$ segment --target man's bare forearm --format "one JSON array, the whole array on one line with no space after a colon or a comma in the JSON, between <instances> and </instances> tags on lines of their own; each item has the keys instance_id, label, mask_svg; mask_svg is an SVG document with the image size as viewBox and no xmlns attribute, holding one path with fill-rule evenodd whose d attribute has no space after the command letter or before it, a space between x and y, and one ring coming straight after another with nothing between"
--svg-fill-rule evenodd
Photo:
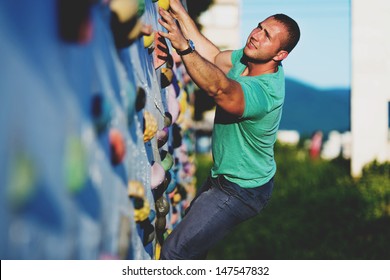
<instances>
[{"instance_id":1,"label":"man's bare forearm","mask_svg":"<svg viewBox=\"0 0 390 280\"><path fill-rule=\"evenodd\" d=\"M188 14L182 16L178 21L179 24L184 36L188 39L190 39L195 43L198 53L212 63L215 63L215 58L221 51L209 40L199 31L196 25L192 19L191 19Z\"/></svg>"},{"instance_id":2,"label":"man's bare forearm","mask_svg":"<svg viewBox=\"0 0 390 280\"><path fill-rule=\"evenodd\" d=\"M207 60L215 64L215 57L221 52L218 48L200 32L195 23L188 13L184 8L179 0L171 0L170 3L171 6L170 13L177 21L185 38L190 39L194 42L200 55L207 59Z\"/></svg>"}]
</instances>

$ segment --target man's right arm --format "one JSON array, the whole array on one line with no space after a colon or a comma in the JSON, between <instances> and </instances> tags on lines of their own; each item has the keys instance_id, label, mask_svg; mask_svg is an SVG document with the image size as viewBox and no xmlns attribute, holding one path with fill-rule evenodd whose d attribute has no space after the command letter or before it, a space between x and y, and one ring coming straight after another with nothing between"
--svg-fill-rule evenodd
<instances>
[{"instance_id":1,"label":"man's right arm","mask_svg":"<svg viewBox=\"0 0 390 280\"><path fill-rule=\"evenodd\" d=\"M210 62L214 64L218 67L224 72L227 73L232 66L231 59L231 51L221 51L209 40L200 32L195 23L189 15L183 6L180 0L170 0L170 13L172 17L176 19L180 26L180 28L183 34L187 39L191 39L194 43L196 47L197 52L203 57Z\"/></svg>"}]
</instances>

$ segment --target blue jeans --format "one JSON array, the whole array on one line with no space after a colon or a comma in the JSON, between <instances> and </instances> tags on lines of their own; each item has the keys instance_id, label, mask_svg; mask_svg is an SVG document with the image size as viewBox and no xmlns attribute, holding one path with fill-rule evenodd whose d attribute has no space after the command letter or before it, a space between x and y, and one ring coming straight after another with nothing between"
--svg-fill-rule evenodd
<instances>
[{"instance_id":1,"label":"blue jeans","mask_svg":"<svg viewBox=\"0 0 390 280\"><path fill-rule=\"evenodd\" d=\"M160 258L164 260L183 259L183 260L198 259L204 259L209 249L220 240L238 224L255 216L266 206L271 196L273 188L273 178L267 183L261 186L253 188L243 188L220 175L216 178L209 177L201 188L189 207L185 216L164 242Z\"/></svg>"}]
</instances>

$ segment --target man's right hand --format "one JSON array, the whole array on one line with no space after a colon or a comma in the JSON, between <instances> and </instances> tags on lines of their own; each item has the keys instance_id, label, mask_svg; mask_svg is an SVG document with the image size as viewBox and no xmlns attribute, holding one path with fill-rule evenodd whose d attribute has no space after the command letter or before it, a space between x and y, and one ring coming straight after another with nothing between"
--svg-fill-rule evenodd
<instances>
[{"instance_id":1,"label":"man's right hand","mask_svg":"<svg viewBox=\"0 0 390 280\"><path fill-rule=\"evenodd\" d=\"M221 51L210 41L202 35L193 19L189 15L185 8L182 4L180 0L170 0L170 9L168 10L170 17L176 20L180 28L180 30L185 39L191 39L195 43L196 47L196 51L204 58L208 61L214 64L216 63L216 57ZM172 34L164 36L165 35L159 34L169 39L175 47L179 50L183 50L182 47L184 47L183 40L178 36ZM187 40L185 41L187 48L188 46ZM166 28L162 22L159 23ZM172 29L172 32L177 31ZM230 55L228 59L230 62ZM173 25L170 26L173 28Z\"/></svg>"},{"instance_id":2,"label":"man's right hand","mask_svg":"<svg viewBox=\"0 0 390 280\"><path fill-rule=\"evenodd\" d=\"M186 9L185 9L180 0L170 0L170 7L169 11L171 15L174 19L177 19L181 16L188 13L187 12Z\"/></svg>"}]
</instances>

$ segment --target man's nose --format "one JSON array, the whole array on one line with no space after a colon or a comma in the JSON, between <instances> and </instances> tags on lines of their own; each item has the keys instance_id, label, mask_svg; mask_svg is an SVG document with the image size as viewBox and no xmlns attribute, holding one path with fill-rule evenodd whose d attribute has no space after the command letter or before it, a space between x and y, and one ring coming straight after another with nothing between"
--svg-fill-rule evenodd
<instances>
[{"instance_id":1,"label":"man's nose","mask_svg":"<svg viewBox=\"0 0 390 280\"><path fill-rule=\"evenodd\" d=\"M252 36L255 40L259 40L261 38L262 34L262 30L258 29L257 29L253 32Z\"/></svg>"}]
</instances>

